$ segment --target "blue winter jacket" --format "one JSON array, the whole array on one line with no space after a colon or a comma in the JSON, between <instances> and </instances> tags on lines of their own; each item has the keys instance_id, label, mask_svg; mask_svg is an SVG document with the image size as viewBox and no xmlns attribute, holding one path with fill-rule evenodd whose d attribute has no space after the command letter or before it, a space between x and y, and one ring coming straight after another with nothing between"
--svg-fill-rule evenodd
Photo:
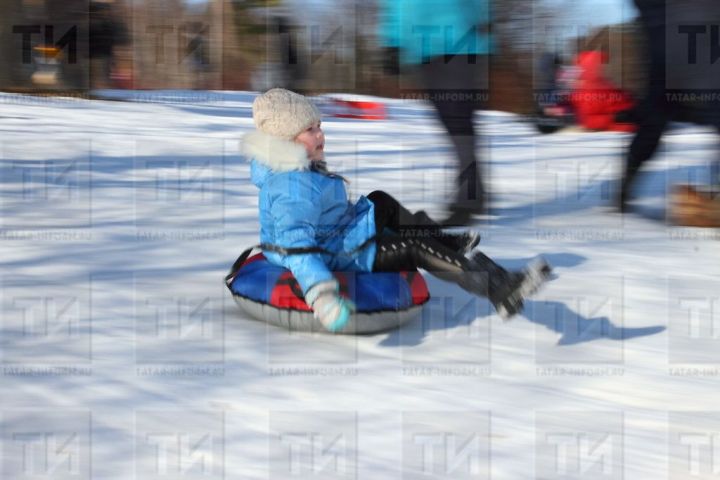
<instances>
[{"instance_id":1,"label":"blue winter jacket","mask_svg":"<svg viewBox=\"0 0 720 480\"><path fill-rule=\"evenodd\" d=\"M362 195L355 204L348 200L344 180L339 177L309 170L309 161L303 146L255 130L243 137L243 152L251 161L251 180L260 189L259 196L260 236L261 242L287 248L319 247L331 253L321 253L282 255L276 252L264 251L265 256L270 262L287 268L293 273L304 293L316 283L333 279L331 271L372 271L376 248L374 241L359 249L369 239L375 235L374 204Z\"/></svg>"},{"instance_id":2,"label":"blue winter jacket","mask_svg":"<svg viewBox=\"0 0 720 480\"><path fill-rule=\"evenodd\" d=\"M493 49L489 32L490 16L489 0L380 0L381 12L381 19L379 23L379 35L383 46L400 48L400 60L406 64L420 64L436 56L450 54L490 54Z\"/></svg>"}]
</instances>

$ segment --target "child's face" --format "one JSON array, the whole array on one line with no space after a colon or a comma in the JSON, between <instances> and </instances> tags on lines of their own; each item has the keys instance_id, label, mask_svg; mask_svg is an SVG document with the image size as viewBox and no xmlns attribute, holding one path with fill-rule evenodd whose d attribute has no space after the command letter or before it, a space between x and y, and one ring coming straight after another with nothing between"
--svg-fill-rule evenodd
<instances>
[{"instance_id":1,"label":"child's face","mask_svg":"<svg viewBox=\"0 0 720 480\"><path fill-rule=\"evenodd\" d=\"M324 159L324 134L320 126L320 122L316 122L295 137L294 142L301 144L305 147L308 157L312 161L320 161Z\"/></svg>"}]
</instances>

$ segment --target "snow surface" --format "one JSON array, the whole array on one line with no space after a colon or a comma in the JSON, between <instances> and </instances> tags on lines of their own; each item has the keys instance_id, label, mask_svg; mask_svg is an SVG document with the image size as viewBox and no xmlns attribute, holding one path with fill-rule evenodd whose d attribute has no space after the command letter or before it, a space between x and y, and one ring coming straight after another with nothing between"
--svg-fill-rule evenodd
<instances>
[{"instance_id":1,"label":"snow surface","mask_svg":"<svg viewBox=\"0 0 720 480\"><path fill-rule=\"evenodd\" d=\"M504 324L487 303L435 278L427 278L433 298L417 321L388 334L358 337L289 333L243 317L221 281L237 254L258 241L257 200L246 160L239 154L239 137L252 128L250 92L99 92L129 101L97 101L0 95L0 233L2 244L0 347L0 435L2 478L237 479L338 478L379 479L454 478L596 478L657 479L716 478L719 455L720 302L717 276L720 254L717 231L670 227L664 219L667 188L676 181L704 182L716 150L716 134L700 127L676 126L665 136L662 150L642 175L638 213L621 217L610 209L627 134L567 132L542 137L517 116L495 112L477 116L493 193L493 216L477 222L484 252L513 269L541 253L554 265L558 277L528 303L525 314ZM352 196L383 188L411 207L439 215L452 190L453 163L450 148L430 108L419 102L389 101L387 122L325 118L329 165L349 178Z\"/></svg>"}]
</instances>

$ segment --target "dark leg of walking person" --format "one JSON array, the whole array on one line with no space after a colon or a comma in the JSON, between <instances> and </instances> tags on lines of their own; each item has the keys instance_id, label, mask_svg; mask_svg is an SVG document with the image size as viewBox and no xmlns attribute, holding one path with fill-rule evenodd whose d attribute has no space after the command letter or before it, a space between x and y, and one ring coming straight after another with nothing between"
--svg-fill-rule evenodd
<instances>
[{"instance_id":1,"label":"dark leg of walking person","mask_svg":"<svg viewBox=\"0 0 720 480\"><path fill-rule=\"evenodd\" d=\"M420 66L420 75L428 100L432 102L440 120L449 136L454 149L458 167L455 185L456 189L452 203L449 205L450 217L442 223L449 225L468 225L473 214L483 214L486 209L486 191L483 179L482 165L477 153L477 141L479 137L474 128L474 112L484 106L487 93L488 55L465 55L447 56L437 56Z\"/></svg>"}]
</instances>

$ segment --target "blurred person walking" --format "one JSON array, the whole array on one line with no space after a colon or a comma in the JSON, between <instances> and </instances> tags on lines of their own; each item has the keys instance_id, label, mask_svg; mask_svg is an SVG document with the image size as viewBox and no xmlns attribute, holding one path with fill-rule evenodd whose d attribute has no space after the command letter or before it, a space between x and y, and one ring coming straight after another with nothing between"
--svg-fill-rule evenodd
<instances>
[{"instance_id":1,"label":"blurred person walking","mask_svg":"<svg viewBox=\"0 0 720 480\"><path fill-rule=\"evenodd\" d=\"M458 162L455 195L449 206L450 215L442 222L449 226L471 224L473 214L483 214L487 207L487 192L483 181L482 166L476 150L476 135L473 123L474 111L485 106L488 90L489 58L492 48L488 0L380 0L382 17L379 25L381 43L386 50L387 70L399 70L400 65L410 68L419 78L424 98L432 102L442 123L450 136Z\"/></svg>"},{"instance_id":2,"label":"blurred person walking","mask_svg":"<svg viewBox=\"0 0 720 480\"><path fill-rule=\"evenodd\" d=\"M92 0L89 5L89 40L88 51L90 59L90 87L94 89L113 88L113 76L116 72L116 62L124 61L126 71L128 60L126 51L124 56L120 52L123 48L128 49L131 43L128 30L114 5L114 1L102 0ZM132 75L127 70L124 75ZM125 85L126 89L131 85Z\"/></svg>"},{"instance_id":3,"label":"blurred person walking","mask_svg":"<svg viewBox=\"0 0 720 480\"><path fill-rule=\"evenodd\" d=\"M625 166L618 199L618 209L626 213L637 174L643 164L653 156L657 149L664 131L671 120L682 121L711 125L720 131L720 62L714 61L718 55L718 26L720 22L720 2L712 0L633 0L639 11L649 61L646 91L635 113L638 119L638 127L625 157ZM711 183L718 183L719 166L716 160L711 169Z\"/></svg>"}]
</instances>

